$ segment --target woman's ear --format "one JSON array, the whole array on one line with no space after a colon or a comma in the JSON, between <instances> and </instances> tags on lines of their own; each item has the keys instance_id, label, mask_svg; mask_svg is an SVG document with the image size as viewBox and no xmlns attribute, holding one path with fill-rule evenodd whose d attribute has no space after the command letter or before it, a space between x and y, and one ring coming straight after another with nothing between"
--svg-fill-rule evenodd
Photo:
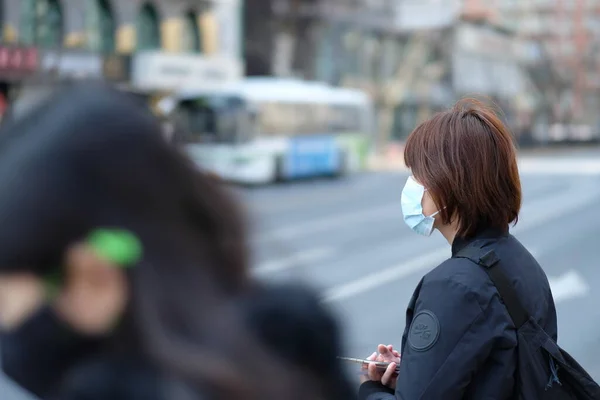
<instances>
[{"instance_id":1,"label":"woman's ear","mask_svg":"<svg viewBox=\"0 0 600 400\"><path fill-rule=\"evenodd\" d=\"M124 311L129 297L127 279L124 272L118 265L103 258L87 242L81 242L73 245L68 248L65 255L64 280L56 304L57 310L64 320L74 328L82 333L90 335L103 335L109 332L115 325Z\"/></svg>"}]
</instances>

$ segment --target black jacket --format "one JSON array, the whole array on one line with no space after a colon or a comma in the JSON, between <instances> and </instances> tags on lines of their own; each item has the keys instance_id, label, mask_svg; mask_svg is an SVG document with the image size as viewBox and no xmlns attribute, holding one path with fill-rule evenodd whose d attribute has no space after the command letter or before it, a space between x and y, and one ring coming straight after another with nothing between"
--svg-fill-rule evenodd
<instances>
[{"instance_id":1,"label":"black jacket","mask_svg":"<svg viewBox=\"0 0 600 400\"><path fill-rule=\"evenodd\" d=\"M50 309L45 308L16 332L2 335L2 362L5 373L19 384L44 399L53 400L166 400L177 390L189 390L162 374L150 363L134 355L106 350L103 341L82 337L63 325ZM315 373L327 384L324 390L330 400L347 400L357 396L335 355L341 353L339 333L337 323L330 313L319 303L319 299L310 291L298 286L280 285L271 287L265 287L240 301L250 329L272 351L298 369ZM214 398L206 393L193 393L192 399L209 399Z\"/></svg>"},{"instance_id":2,"label":"black jacket","mask_svg":"<svg viewBox=\"0 0 600 400\"><path fill-rule=\"evenodd\" d=\"M533 256L513 236L498 230L485 230L470 240L455 238L452 248L453 258L447 260L423 277L416 289L407 309L406 326L402 340L402 358L395 392L374 381L361 385L359 399L372 400L401 399L407 400L424 399L495 399L500 400L512 398L516 365L516 350L517 340L515 327L493 284L484 270L467 259L453 257L472 240L481 239L491 239L494 243L489 247L494 250L501 260L499 266L511 280L524 306L553 339L557 339L557 320L555 307L547 277Z\"/></svg>"}]
</instances>

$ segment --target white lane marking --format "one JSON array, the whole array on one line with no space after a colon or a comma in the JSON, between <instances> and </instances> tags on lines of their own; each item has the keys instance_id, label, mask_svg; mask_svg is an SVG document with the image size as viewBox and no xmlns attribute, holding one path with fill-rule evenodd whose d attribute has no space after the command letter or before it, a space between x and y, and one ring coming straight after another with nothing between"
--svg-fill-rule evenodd
<instances>
[{"instance_id":1,"label":"white lane marking","mask_svg":"<svg viewBox=\"0 0 600 400\"><path fill-rule=\"evenodd\" d=\"M254 245L258 246L262 244L275 241L290 240L300 237L335 229L352 224L359 224L366 221L370 223L393 218L395 214L400 224L402 220L401 209L399 201L395 201L386 205L375 208L369 208L359 211L352 211L323 218L311 220L258 234L252 241ZM550 197L545 197L533 203L525 203L521 213L520 220L529 219L531 214L528 209L542 210L543 215L533 214L535 218L541 218L545 220L550 215L554 214L556 204L572 201L572 196L570 192L571 187L566 186L560 198L554 196ZM588 201L586 197L578 198L584 202Z\"/></svg>"},{"instance_id":2,"label":"white lane marking","mask_svg":"<svg viewBox=\"0 0 600 400\"><path fill-rule=\"evenodd\" d=\"M402 218L400 205L398 201L377 208L370 208L361 212L354 211L325 218L305 222L267 232L266 234L258 236L258 238L253 241L255 245L271 241L290 240L298 237L321 232L341 227L348 224L357 224L363 222L373 222L373 220L388 219L396 213L399 223L402 222Z\"/></svg>"},{"instance_id":3,"label":"white lane marking","mask_svg":"<svg viewBox=\"0 0 600 400\"><path fill-rule=\"evenodd\" d=\"M344 300L391 282L397 280L404 278L414 273L431 268L448 258L450 254L450 248L443 248L428 253L419 257L414 258L404 263L368 275L364 277L333 288L326 291L324 298L328 302Z\"/></svg>"},{"instance_id":4,"label":"white lane marking","mask_svg":"<svg viewBox=\"0 0 600 400\"><path fill-rule=\"evenodd\" d=\"M261 264L252 270L253 274L262 275L279 272L289 269L321 261L330 258L336 254L336 249L332 247L320 247L292 254L288 257L281 259L271 260Z\"/></svg>"},{"instance_id":5,"label":"white lane marking","mask_svg":"<svg viewBox=\"0 0 600 400\"><path fill-rule=\"evenodd\" d=\"M346 225L365 223L363 222L373 223L382 220L387 220L397 215L397 220L402 223L401 207L399 201L375 208L368 208L362 211L354 211L292 225L258 234L251 242L257 246L270 242L292 240L296 238L326 231L340 228ZM533 203L526 203L521 211L520 220L517 228L525 222L538 219L545 221L556 213L557 205L573 202L573 198L570 187L566 186L560 197L553 196L545 197ZM585 204L589 201L588 196L575 197L574 207ZM535 210L535 214L529 211ZM586 194L590 194L589 190Z\"/></svg>"},{"instance_id":6,"label":"white lane marking","mask_svg":"<svg viewBox=\"0 0 600 400\"><path fill-rule=\"evenodd\" d=\"M581 275L574 270L571 270L566 273L558 277L549 278L550 285L555 303L558 303L575 298L586 296L589 292L590 288Z\"/></svg>"},{"instance_id":7,"label":"white lane marking","mask_svg":"<svg viewBox=\"0 0 600 400\"><path fill-rule=\"evenodd\" d=\"M435 250L424 256L416 257L406 262L383 269L372 273L345 284L339 285L326 291L324 295L325 302L341 301L405 277L413 273L431 269L449 257L450 253L450 249L446 247L441 249ZM592 193L588 192L588 196L579 197L569 203L556 202L551 211L539 212L519 223L510 233L517 234L522 231L535 228L545 224L546 222L579 209L583 206L598 200L597 193Z\"/></svg>"}]
</instances>

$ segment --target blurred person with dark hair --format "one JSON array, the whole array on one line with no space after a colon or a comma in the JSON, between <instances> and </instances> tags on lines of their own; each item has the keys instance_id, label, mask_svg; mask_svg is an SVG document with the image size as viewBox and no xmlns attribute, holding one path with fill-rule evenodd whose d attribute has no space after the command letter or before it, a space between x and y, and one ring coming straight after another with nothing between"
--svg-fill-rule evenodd
<instances>
[{"instance_id":1,"label":"blurred person with dark hair","mask_svg":"<svg viewBox=\"0 0 600 400\"><path fill-rule=\"evenodd\" d=\"M3 127L0 144L0 323L3 328L1 360L4 372L23 387L45 399L68 400L146 400L212 398L259 399L346 399L352 391L335 356L339 353L340 341L336 322L310 290L294 286L270 287L256 284L249 278L247 241L244 217L237 205L215 181L207 177L162 136L158 121L124 95L101 85L85 84L67 89Z\"/></svg>"},{"instance_id":2,"label":"blurred person with dark hair","mask_svg":"<svg viewBox=\"0 0 600 400\"><path fill-rule=\"evenodd\" d=\"M416 128L407 139L404 152L405 162L412 172L402 192L402 206L405 222L417 234L430 236L436 228L451 245L452 256L423 277L418 285L408 306L400 354L390 346L381 345L368 359L391 362L386 372L378 372L373 364L368 367L359 392L359 398L371 400L388 399L514 399L517 358L517 335L515 325L486 270L463 256L464 252L475 247L493 251L500 262L493 268L500 268L512 285L524 307L541 327L556 341L557 335L557 320L554 302L546 275L533 256L516 238L509 234L509 224L517 222L521 204L521 187L517 164L516 151L511 134L491 109L476 101L467 99L459 102L450 110L439 113Z\"/></svg>"}]
</instances>

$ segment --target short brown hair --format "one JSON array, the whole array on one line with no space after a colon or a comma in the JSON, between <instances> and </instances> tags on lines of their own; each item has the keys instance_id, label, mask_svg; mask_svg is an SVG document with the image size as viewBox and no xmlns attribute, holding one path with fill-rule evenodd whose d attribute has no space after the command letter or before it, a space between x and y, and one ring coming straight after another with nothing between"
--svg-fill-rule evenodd
<instances>
[{"instance_id":1,"label":"short brown hair","mask_svg":"<svg viewBox=\"0 0 600 400\"><path fill-rule=\"evenodd\" d=\"M516 149L511 133L492 109L476 99L465 99L460 101L451 109L437 114L417 127L408 137L404 151L405 164L410 168L414 177L426 187L439 210L444 225L458 220L458 236L466 237L473 236L479 229L490 228L506 229L512 221L516 224L521 205L521 187L516 158Z\"/></svg>"}]
</instances>

